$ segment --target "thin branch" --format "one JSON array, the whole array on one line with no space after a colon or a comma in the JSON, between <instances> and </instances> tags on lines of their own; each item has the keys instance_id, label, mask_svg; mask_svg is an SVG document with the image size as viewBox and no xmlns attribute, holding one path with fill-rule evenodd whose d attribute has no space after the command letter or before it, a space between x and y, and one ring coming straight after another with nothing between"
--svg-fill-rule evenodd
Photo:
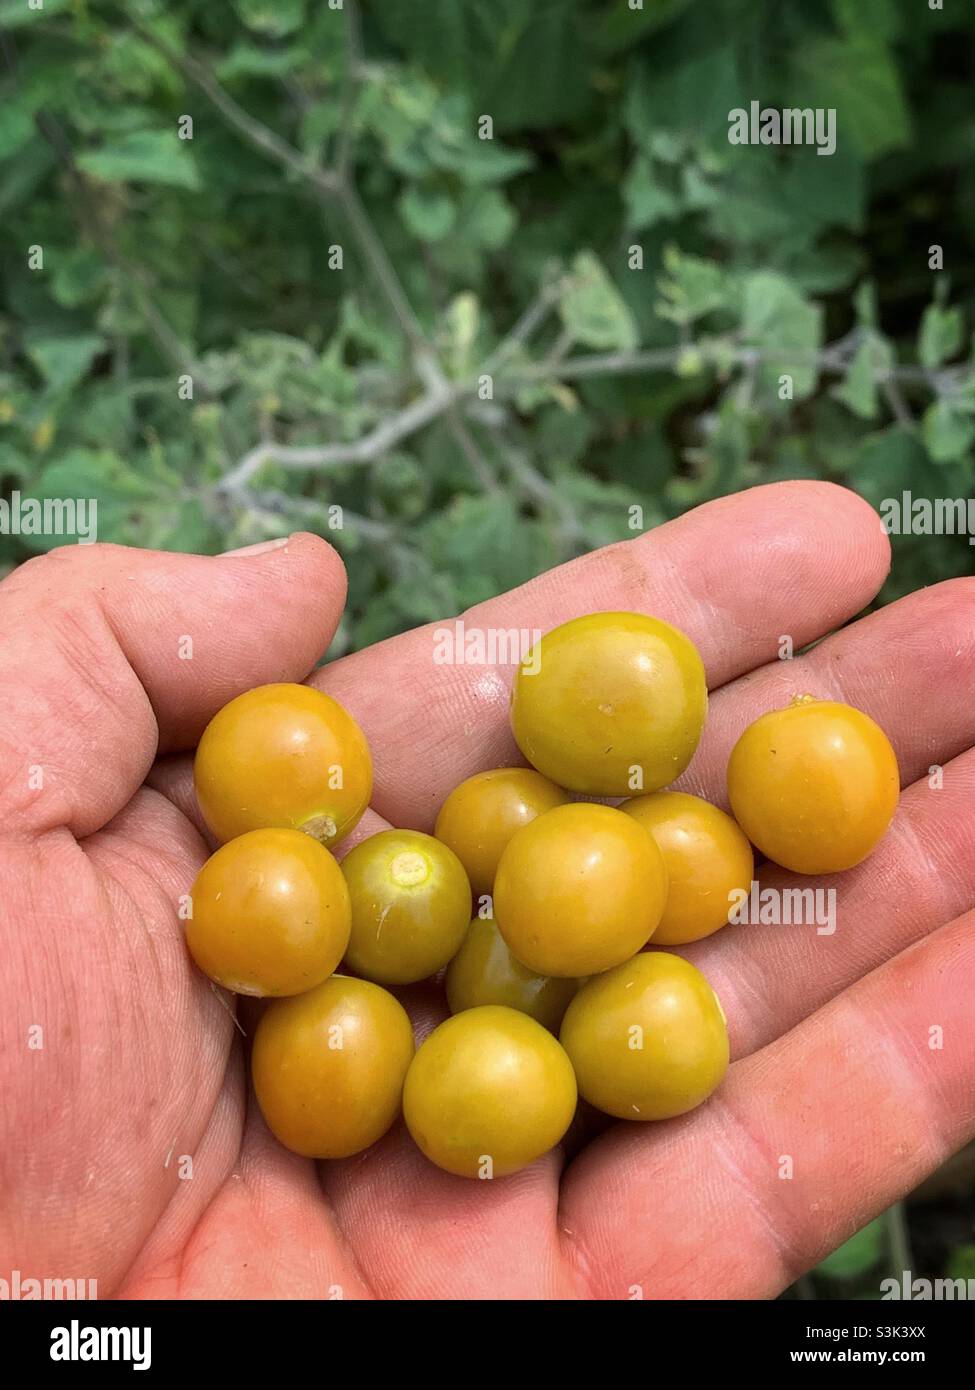
<instances>
[{"instance_id":1,"label":"thin branch","mask_svg":"<svg viewBox=\"0 0 975 1390\"><path fill-rule=\"evenodd\" d=\"M690 342L679 347L641 351L583 355L569 358L557 365L545 360L520 367L511 380L538 380L553 375L563 379L612 374L625 374L672 369L687 351L700 352L704 365L714 365L714 355L705 348ZM740 347L720 359L732 366L751 366L756 364L785 362L801 366L811 366L831 375L844 373L849 367L848 355L837 352L833 345L815 353L801 353L788 347L768 349ZM936 372L912 365L897 366L878 370L875 374L878 385L889 379L905 383L924 384L941 394L960 378L961 372L952 367Z\"/></svg>"},{"instance_id":2,"label":"thin branch","mask_svg":"<svg viewBox=\"0 0 975 1390\"><path fill-rule=\"evenodd\" d=\"M899 1275L910 1270L913 1263L911 1251L911 1244L904 1203L899 1201L887 1211L885 1221L887 1232L890 1258L894 1271Z\"/></svg>"},{"instance_id":3,"label":"thin branch","mask_svg":"<svg viewBox=\"0 0 975 1390\"><path fill-rule=\"evenodd\" d=\"M333 192L348 221L351 230L373 272L375 278L404 334L410 342L423 368L442 379L442 373L385 248L377 235L356 191L350 183L339 180Z\"/></svg>"},{"instance_id":4,"label":"thin branch","mask_svg":"<svg viewBox=\"0 0 975 1390\"><path fill-rule=\"evenodd\" d=\"M504 449L504 456L512 474L516 477L528 495L549 506L556 512L560 519L559 528L563 538L570 547L575 541L585 540L585 533L574 507L552 482L536 469L523 452L515 446Z\"/></svg>"},{"instance_id":5,"label":"thin branch","mask_svg":"<svg viewBox=\"0 0 975 1390\"><path fill-rule=\"evenodd\" d=\"M285 450L266 441L253 450L227 475L229 484L236 487L273 459L287 467L324 467L334 463L369 461L425 421L447 413L447 424L483 487L496 492L498 484L454 408L454 393L412 307L392 263L369 218L352 182L341 172L323 169L316 161L307 159L269 128L247 114L204 66L189 56L176 53L140 25L137 31L207 95L226 120L257 148L309 182L320 199L340 204L352 233L400 327L413 349L415 367L428 392L419 402L350 450ZM358 30L353 29L349 41L356 43Z\"/></svg>"},{"instance_id":6,"label":"thin branch","mask_svg":"<svg viewBox=\"0 0 975 1390\"><path fill-rule=\"evenodd\" d=\"M268 490L254 493L242 488L232 498L246 508L253 502L266 513L276 517L293 515L323 526L330 532L344 530L346 523L367 538L380 543L391 543L397 536L397 529L391 524L353 512L342 505L342 527L333 527L329 504L311 499L274 490Z\"/></svg>"},{"instance_id":7,"label":"thin branch","mask_svg":"<svg viewBox=\"0 0 975 1390\"><path fill-rule=\"evenodd\" d=\"M888 375L880 381L880 388L895 420L902 426L909 428L913 428L915 424L914 418L909 408L897 382L892 375Z\"/></svg>"},{"instance_id":8,"label":"thin branch","mask_svg":"<svg viewBox=\"0 0 975 1390\"><path fill-rule=\"evenodd\" d=\"M481 373L493 375L529 340L544 321L563 293L564 285L560 279L555 279L542 286L536 297L485 363Z\"/></svg>"},{"instance_id":9,"label":"thin branch","mask_svg":"<svg viewBox=\"0 0 975 1390\"><path fill-rule=\"evenodd\" d=\"M583 355L557 362L547 360L537 363L528 364L519 370L511 380L515 382L536 381L555 376L565 379L599 375L629 374L673 368L684 350L681 346L644 352L621 352L602 354Z\"/></svg>"},{"instance_id":10,"label":"thin branch","mask_svg":"<svg viewBox=\"0 0 975 1390\"><path fill-rule=\"evenodd\" d=\"M296 176L307 180L322 193L333 194L338 190L339 180L336 174L303 155L269 127L249 115L230 95L204 65L188 55L177 52L141 23L130 19L132 27L144 41L154 48L197 86L231 125L255 148L286 167Z\"/></svg>"},{"instance_id":11,"label":"thin branch","mask_svg":"<svg viewBox=\"0 0 975 1390\"><path fill-rule=\"evenodd\" d=\"M309 468L322 469L342 464L370 464L394 447L402 440L440 416L451 402L461 394L460 388L449 388L443 392L428 392L357 440L351 442L321 446L289 447L266 441L253 448L225 476L219 486L231 490L245 483L267 464L272 462L287 468Z\"/></svg>"},{"instance_id":12,"label":"thin branch","mask_svg":"<svg viewBox=\"0 0 975 1390\"><path fill-rule=\"evenodd\" d=\"M114 230L105 218L98 200L92 197L88 180L76 163L73 150L60 122L44 111L37 115L38 128L61 162L77 196L81 227L96 243L116 269L129 278L134 294L151 333L163 354L178 371L192 375L204 393L209 395L206 373L190 349L179 337L155 302L145 270L129 260L122 250Z\"/></svg>"},{"instance_id":13,"label":"thin branch","mask_svg":"<svg viewBox=\"0 0 975 1390\"><path fill-rule=\"evenodd\" d=\"M401 540L398 528L391 523L362 515L342 506L342 527L335 529L328 505L315 500L272 490L254 493L245 487L231 490L222 487L211 491L210 495L224 503L228 503L259 521L263 521L272 533L279 531L282 520L289 524L291 518L319 529L340 544L347 530L355 532L377 545L389 559L392 571L400 577L409 573L416 563L416 553Z\"/></svg>"},{"instance_id":14,"label":"thin branch","mask_svg":"<svg viewBox=\"0 0 975 1390\"><path fill-rule=\"evenodd\" d=\"M346 21L346 64L343 78L342 109L336 155L334 163L340 178L347 182L352 163L354 148L353 115L359 72L362 66L363 56L361 33L361 21L357 0L345 0L344 5Z\"/></svg>"},{"instance_id":15,"label":"thin branch","mask_svg":"<svg viewBox=\"0 0 975 1390\"><path fill-rule=\"evenodd\" d=\"M427 391L419 399L359 439L348 444L313 447L287 447L266 440L247 453L223 480L222 487L232 490L246 484L265 463L274 462L287 468L325 468L343 463L369 463L429 422L446 414L447 424L484 487L494 489L497 485L457 409L459 402L476 389L476 384L450 384L418 320L393 265L348 175L352 149L344 127L336 170L327 169L304 155L240 107L206 67L188 55L178 53L137 22L134 30L201 89L228 123L255 147L310 184L321 199L338 202L388 304L414 351L414 366ZM564 332L546 359L521 368L507 384L552 378L569 379L670 369L691 344L656 351L595 354L562 359L572 342ZM789 360L827 372L845 373L857 338L855 333L814 355L736 349L730 364L753 368L760 361ZM485 372L496 373L534 333L558 297L558 291L546 286L485 364ZM920 380L942 394L956 383L952 368L935 373L922 368L896 367L877 375L893 414L902 423L911 418L895 382ZM349 67L344 100L349 114L361 58L359 16L355 0L347 0Z\"/></svg>"},{"instance_id":16,"label":"thin branch","mask_svg":"<svg viewBox=\"0 0 975 1390\"><path fill-rule=\"evenodd\" d=\"M430 387L424 395L354 442L314 447L287 447L267 440L253 449L226 475L226 485L235 486L248 480L267 463L273 462L288 468L326 468L340 464L372 464L381 458L389 449L477 393L481 371L469 381ZM543 362L527 364L495 379L495 396L511 394L526 382L635 374L673 369L687 350L701 351L705 365L712 362L708 352L692 345L644 351L581 355L559 363ZM787 349L765 351L743 346L728 356L729 364L751 370L764 362L785 360L800 365L813 365L830 374L841 374L847 367L846 357L831 346L818 354L798 354ZM918 381L918 368L890 368L895 379ZM889 373L878 371L878 381L882 386Z\"/></svg>"},{"instance_id":17,"label":"thin branch","mask_svg":"<svg viewBox=\"0 0 975 1390\"><path fill-rule=\"evenodd\" d=\"M572 347L574 340L572 330L564 327L558 335L554 343L540 365L544 368L547 375L557 375L561 370L562 365Z\"/></svg>"},{"instance_id":18,"label":"thin branch","mask_svg":"<svg viewBox=\"0 0 975 1390\"><path fill-rule=\"evenodd\" d=\"M501 491L499 481L478 447L459 410L456 402L451 402L447 408L447 421L453 435L485 492L492 495L498 495Z\"/></svg>"},{"instance_id":19,"label":"thin branch","mask_svg":"<svg viewBox=\"0 0 975 1390\"><path fill-rule=\"evenodd\" d=\"M136 31L202 91L230 125L257 149L309 183L318 195L329 203L337 200L400 326L416 351L430 359L433 355L394 268L365 211L353 185L337 171L324 168L316 161L302 154L270 128L245 112L204 65L188 55L178 53L142 25L134 23Z\"/></svg>"}]
</instances>

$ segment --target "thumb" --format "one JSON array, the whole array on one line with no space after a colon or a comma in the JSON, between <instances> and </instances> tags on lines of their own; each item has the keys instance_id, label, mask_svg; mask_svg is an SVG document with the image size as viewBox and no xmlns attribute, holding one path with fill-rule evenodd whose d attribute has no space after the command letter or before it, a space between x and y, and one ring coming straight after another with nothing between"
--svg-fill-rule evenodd
<instances>
[{"instance_id":1,"label":"thumb","mask_svg":"<svg viewBox=\"0 0 975 1390\"><path fill-rule=\"evenodd\" d=\"M80 836L93 832L121 809L144 779L157 753L192 747L209 718L236 693L265 682L303 679L327 648L341 615L346 591L344 567L336 552L320 537L304 533L217 558L143 551L111 545L65 547L27 562L0 584L0 622L6 635L0 658L0 816L7 828L38 832L64 825Z\"/></svg>"}]
</instances>

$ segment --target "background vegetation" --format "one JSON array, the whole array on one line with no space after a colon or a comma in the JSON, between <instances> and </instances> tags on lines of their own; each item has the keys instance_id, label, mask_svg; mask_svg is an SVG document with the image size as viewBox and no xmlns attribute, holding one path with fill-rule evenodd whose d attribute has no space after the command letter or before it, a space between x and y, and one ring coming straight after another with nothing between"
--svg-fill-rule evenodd
<instances>
[{"instance_id":1,"label":"background vegetation","mask_svg":"<svg viewBox=\"0 0 975 1390\"><path fill-rule=\"evenodd\" d=\"M972 489L975 395L972 349L975 105L971 100L974 0L822 0L647 0L635 11L623 0L344 0L128 1L0 0L0 486L36 497L98 497L100 538L157 547L216 551L300 526L326 532L350 558L351 605L334 650L353 648L485 598L575 553L628 534L636 505L647 528L701 501L769 478L820 477L843 481L876 503L886 496L966 497ZM906 1225L901 1211L864 1233L797 1292L807 1295L876 1288L877 1269L901 1259L913 1233L915 1274L975 1260L970 1182ZM728 111L756 99L770 106L836 107L838 151L729 146ZM895 571L882 599L972 567L965 538L897 537ZM0 563L7 567L60 538L0 536ZM794 400L779 400L780 374L793 375ZM930 270L931 247L942 247L944 270Z\"/></svg>"}]
</instances>

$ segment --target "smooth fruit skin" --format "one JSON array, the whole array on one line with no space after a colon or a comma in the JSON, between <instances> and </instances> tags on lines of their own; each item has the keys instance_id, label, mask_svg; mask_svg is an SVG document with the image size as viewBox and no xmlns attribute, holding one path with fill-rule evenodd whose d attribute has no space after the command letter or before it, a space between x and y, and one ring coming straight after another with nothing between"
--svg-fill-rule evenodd
<instances>
[{"instance_id":1,"label":"smooth fruit skin","mask_svg":"<svg viewBox=\"0 0 975 1390\"><path fill-rule=\"evenodd\" d=\"M501 934L516 959L539 975L576 978L606 970L635 954L650 939L663 913L667 894L667 876L663 856L651 836L632 818L616 809L597 804L575 803L550 810L516 833L502 855L495 881L494 914Z\"/></svg>"},{"instance_id":2,"label":"smooth fruit skin","mask_svg":"<svg viewBox=\"0 0 975 1390\"><path fill-rule=\"evenodd\" d=\"M447 1172L466 1177L500 1177L523 1168L559 1143L574 1116L577 1094L575 1075L565 1051L551 1034L528 1015L502 1006L485 1006L458 1013L437 1027L420 1047L408 1072L403 1095L404 1118L415 1142L428 1159Z\"/></svg>"},{"instance_id":3,"label":"smooth fruit skin","mask_svg":"<svg viewBox=\"0 0 975 1390\"><path fill-rule=\"evenodd\" d=\"M332 848L355 826L368 804L372 788L372 762L364 734L348 712L329 696L309 686L288 683L260 686L233 699L214 716L200 739L194 766L196 793L203 817L215 837L222 842L261 826L302 829Z\"/></svg>"},{"instance_id":4,"label":"smooth fruit skin","mask_svg":"<svg viewBox=\"0 0 975 1390\"><path fill-rule=\"evenodd\" d=\"M663 855L668 871L669 889L663 915L653 937L654 946L685 944L708 936L724 926L736 901L731 894L749 894L754 868L754 858L750 842L732 818L702 798L681 792L661 791L626 801L618 808L642 825L653 837Z\"/></svg>"},{"instance_id":5,"label":"smooth fruit skin","mask_svg":"<svg viewBox=\"0 0 975 1390\"><path fill-rule=\"evenodd\" d=\"M669 953L651 950L588 982L568 1007L559 1036L576 1072L580 1096L596 1107L617 1118L642 1121L666 1119L685 1113L703 1102L718 1087L728 1067L729 1047L724 1014L714 992L704 975L687 961Z\"/></svg>"},{"instance_id":6,"label":"smooth fruit skin","mask_svg":"<svg viewBox=\"0 0 975 1390\"><path fill-rule=\"evenodd\" d=\"M475 895L491 894L500 855L515 832L544 812L569 801L569 795L532 768L499 768L476 774L458 785L445 800L436 821L435 835L455 852L463 864Z\"/></svg>"},{"instance_id":7,"label":"smooth fruit skin","mask_svg":"<svg viewBox=\"0 0 975 1390\"><path fill-rule=\"evenodd\" d=\"M746 729L733 749L728 768L728 791L733 813L743 831L765 856L785 868L801 874L824 874L845 870L861 862L884 836L897 806L900 782L896 756L883 730L863 712L845 704L801 696L786 708L766 713Z\"/></svg>"},{"instance_id":8,"label":"smooth fruit skin","mask_svg":"<svg viewBox=\"0 0 975 1390\"><path fill-rule=\"evenodd\" d=\"M464 938L471 915L471 888L461 863L452 850L431 836L412 830L388 830L369 837L350 851L341 864L351 897L352 923L346 960L352 971L383 984L408 984L434 975L452 959Z\"/></svg>"},{"instance_id":9,"label":"smooth fruit skin","mask_svg":"<svg viewBox=\"0 0 975 1390\"><path fill-rule=\"evenodd\" d=\"M197 965L214 981L238 993L262 996L292 995L321 984L339 965L349 939L351 916L349 895L341 870L329 851L309 836L295 830L263 829L242 835L219 848L203 866L191 890L192 917L187 923L186 942Z\"/></svg>"},{"instance_id":10,"label":"smooth fruit skin","mask_svg":"<svg viewBox=\"0 0 975 1390\"><path fill-rule=\"evenodd\" d=\"M269 1128L283 1145L297 1153L314 1158L346 1158L372 1145L386 1133L400 1112L403 1083L414 1052L413 1030L405 1010L393 996L375 984L335 974L317 988L297 997L271 1003L257 1027L252 1054L252 1077L259 1105Z\"/></svg>"},{"instance_id":11,"label":"smooth fruit skin","mask_svg":"<svg viewBox=\"0 0 975 1390\"><path fill-rule=\"evenodd\" d=\"M448 1004L452 1014L483 1005L503 1005L527 1014L552 1032L557 1031L566 1008L576 992L577 982L572 979L540 976L523 966L511 953L492 918L475 918L471 923L463 943L447 968L445 983Z\"/></svg>"},{"instance_id":12,"label":"smooth fruit skin","mask_svg":"<svg viewBox=\"0 0 975 1390\"><path fill-rule=\"evenodd\" d=\"M518 669L512 690L511 723L516 741L526 759L546 777L575 792L605 796L627 796L636 789L651 792L673 781L685 770L697 746L708 706L705 672L697 649L683 633L659 619L636 613L606 612L573 619L545 635ZM639 769L642 781L634 782L634 769Z\"/></svg>"}]
</instances>

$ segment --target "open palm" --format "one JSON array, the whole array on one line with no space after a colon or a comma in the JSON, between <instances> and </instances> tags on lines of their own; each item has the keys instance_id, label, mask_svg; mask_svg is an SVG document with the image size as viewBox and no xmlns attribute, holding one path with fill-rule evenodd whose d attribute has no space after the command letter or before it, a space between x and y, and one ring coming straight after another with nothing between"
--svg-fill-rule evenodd
<instances>
[{"instance_id":1,"label":"open palm","mask_svg":"<svg viewBox=\"0 0 975 1390\"><path fill-rule=\"evenodd\" d=\"M798 691L847 700L879 720L896 747L905 791L890 833L865 865L837 878L837 931L824 936L810 926L734 926L682 952L707 972L727 1011L734 1061L724 1086L699 1112L658 1125L612 1124L565 1166L558 1153L498 1182L466 1182L429 1166L400 1127L354 1160L319 1165L286 1152L269 1135L247 1089L243 1042L225 1000L189 963L176 908L207 852L196 815L187 752L216 708L255 683L304 678L330 639L345 600L342 564L321 540L303 535L267 552L205 559L100 546L62 550L24 565L0 585L0 901L5 930L0 1027L0 1275L97 1278L100 1296L482 1298L763 1297L773 1295L941 1162L975 1132L975 703L975 585L960 580L929 588L839 631L791 662L777 660L783 635L798 649L839 628L872 598L887 572L888 545L877 516L855 495L827 485L790 482L716 501L645 536L584 557L466 615L468 626L546 630L581 612L630 608L666 618L689 634L703 654L713 695L702 745L680 785L722 803L728 750L745 724ZM429 829L445 793L473 771L518 760L508 728L506 671L434 664L431 630L418 630L332 664L312 677L351 710L368 734L376 767L375 799L355 838L391 824ZM445 1012L433 985L401 992L423 1027ZM783 871L763 865L760 882L784 886Z\"/></svg>"}]
</instances>

